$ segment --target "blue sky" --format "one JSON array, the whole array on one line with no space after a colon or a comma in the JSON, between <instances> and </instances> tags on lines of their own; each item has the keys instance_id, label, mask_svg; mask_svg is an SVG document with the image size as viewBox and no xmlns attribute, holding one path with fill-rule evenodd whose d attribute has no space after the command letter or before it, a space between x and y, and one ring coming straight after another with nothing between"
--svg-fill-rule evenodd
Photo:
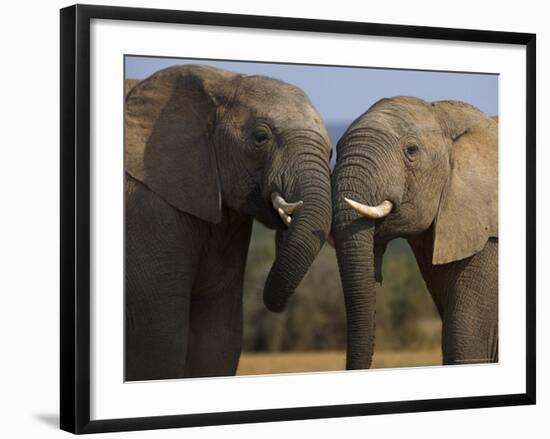
<instances>
[{"instance_id":1,"label":"blue sky","mask_svg":"<svg viewBox=\"0 0 550 439\"><path fill-rule=\"evenodd\" d=\"M455 99L464 101L476 106L489 115L498 115L498 75L384 69L280 64L245 62L197 60L181 58L164 58L127 56L126 61L126 78L143 79L160 69L177 64L203 64L245 74L256 74L268 76L296 85L305 91L324 119L327 125L347 125L366 110L380 98L401 95L412 95L429 101L445 99Z\"/></svg>"}]
</instances>

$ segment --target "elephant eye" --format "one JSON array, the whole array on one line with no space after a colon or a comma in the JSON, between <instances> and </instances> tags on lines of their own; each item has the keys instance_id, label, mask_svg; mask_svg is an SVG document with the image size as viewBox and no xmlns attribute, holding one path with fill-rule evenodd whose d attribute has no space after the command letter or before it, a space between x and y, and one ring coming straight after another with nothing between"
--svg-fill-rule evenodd
<instances>
[{"instance_id":1,"label":"elephant eye","mask_svg":"<svg viewBox=\"0 0 550 439\"><path fill-rule=\"evenodd\" d=\"M268 127L264 127L263 126L255 129L253 133L254 140L256 147L260 147L266 144L271 138L272 134Z\"/></svg>"},{"instance_id":2,"label":"elephant eye","mask_svg":"<svg viewBox=\"0 0 550 439\"><path fill-rule=\"evenodd\" d=\"M417 154L418 154L419 150L418 146L414 144L408 144L405 148L405 152L407 156L411 159L412 159L416 158Z\"/></svg>"}]
</instances>

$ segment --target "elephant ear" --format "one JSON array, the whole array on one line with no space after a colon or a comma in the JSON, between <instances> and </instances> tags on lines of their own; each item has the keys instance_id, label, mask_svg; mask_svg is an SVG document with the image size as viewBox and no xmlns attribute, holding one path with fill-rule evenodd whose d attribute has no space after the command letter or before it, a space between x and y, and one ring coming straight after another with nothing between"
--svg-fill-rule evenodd
<instances>
[{"instance_id":1,"label":"elephant ear","mask_svg":"<svg viewBox=\"0 0 550 439\"><path fill-rule=\"evenodd\" d=\"M443 190L434 226L434 235L433 264L444 264L470 257L483 249L488 239L492 237L498 238L498 122L470 105L458 102L441 102L435 104L446 133L452 140L450 156L450 173L446 186Z\"/></svg>"},{"instance_id":2,"label":"elephant ear","mask_svg":"<svg viewBox=\"0 0 550 439\"><path fill-rule=\"evenodd\" d=\"M205 74L211 82L214 71L196 67L192 69L180 66L162 70L136 85L126 97L125 120L125 169L127 173L143 183L177 209L207 221L217 223L221 221L221 193L215 152L208 136L213 126L216 109L214 98L207 90L205 82Z\"/></svg>"}]
</instances>

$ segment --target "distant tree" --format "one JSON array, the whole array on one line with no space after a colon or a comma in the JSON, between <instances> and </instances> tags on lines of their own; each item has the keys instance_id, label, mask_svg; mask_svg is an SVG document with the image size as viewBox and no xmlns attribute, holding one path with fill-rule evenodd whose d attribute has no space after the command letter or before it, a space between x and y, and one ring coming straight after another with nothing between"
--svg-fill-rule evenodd
<instances>
[{"instance_id":1,"label":"distant tree","mask_svg":"<svg viewBox=\"0 0 550 439\"><path fill-rule=\"evenodd\" d=\"M344 350L346 345L346 326L344 302L335 253L331 246L325 245L297 290L296 295L290 299L286 310L280 314L270 313L263 304L262 297L264 283L274 258L274 233L255 222L246 270L244 288L244 351L297 351L320 350ZM406 241L398 240L390 243L384 259L384 282L378 293L376 347L382 349L409 349L431 347L439 345L439 330L437 313L417 268L416 262Z\"/></svg>"}]
</instances>

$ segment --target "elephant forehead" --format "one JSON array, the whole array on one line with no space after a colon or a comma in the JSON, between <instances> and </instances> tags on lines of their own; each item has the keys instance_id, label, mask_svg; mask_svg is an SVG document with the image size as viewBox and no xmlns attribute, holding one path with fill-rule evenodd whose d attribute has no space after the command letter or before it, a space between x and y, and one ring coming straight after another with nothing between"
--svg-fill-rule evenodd
<instances>
[{"instance_id":1,"label":"elephant forehead","mask_svg":"<svg viewBox=\"0 0 550 439\"><path fill-rule=\"evenodd\" d=\"M299 109L314 112L312 105L308 98L302 90L297 87L275 79L261 76L249 76L243 78L240 85L237 98L242 102L246 102L261 109L271 109L279 111L289 111L293 109Z\"/></svg>"},{"instance_id":2,"label":"elephant forehead","mask_svg":"<svg viewBox=\"0 0 550 439\"><path fill-rule=\"evenodd\" d=\"M270 78L259 76L250 76L242 79L232 104L234 114L238 113L243 118L251 115L255 118L269 120L282 131L303 129L314 130L323 136L328 144L329 136L322 118L303 91L292 85Z\"/></svg>"},{"instance_id":3,"label":"elephant forehead","mask_svg":"<svg viewBox=\"0 0 550 439\"><path fill-rule=\"evenodd\" d=\"M317 111L312 106L287 103L286 104L282 103L275 104L266 108L265 116L276 124L287 129L314 129L320 131L324 131L325 127L321 117Z\"/></svg>"},{"instance_id":4,"label":"elephant forehead","mask_svg":"<svg viewBox=\"0 0 550 439\"><path fill-rule=\"evenodd\" d=\"M393 100L384 100L386 101L374 105L357 121L356 126L362 128L370 128L388 132L392 132L395 136L399 137L406 134L416 133L420 134L426 132L439 132L441 128L437 120L428 105L416 102Z\"/></svg>"}]
</instances>

